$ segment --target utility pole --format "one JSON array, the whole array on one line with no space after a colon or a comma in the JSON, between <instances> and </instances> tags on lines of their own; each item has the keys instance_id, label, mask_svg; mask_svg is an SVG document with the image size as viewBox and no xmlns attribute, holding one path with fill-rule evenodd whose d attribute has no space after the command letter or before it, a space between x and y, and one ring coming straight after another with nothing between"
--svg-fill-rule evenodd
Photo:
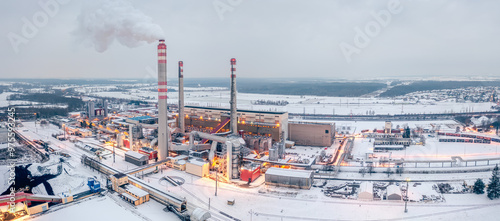
<instances>
[{"instance_id":1,"label":"utility pole","mask_svg":"<svg viewBox=\"0 0 500 221\"><path fill-rule=\"evenodd\" d=\"M217 196L217 192L218 180L218 165L216 165L216 176L215 180L216 178L215 189L215 196Z\"/></svg>"},{"instance_id":2,"label":"utility pole","mask_svg":"<svg viewBox=\"0 0 500 221\"><path fill-rule=\"evenodd\" d=\"M407 205L408 200L409 184L409 178L407 178L406 181L407 182L406 193L405 208L404 212L406 213L408 212Z\"/></svg>"}]
</instances>

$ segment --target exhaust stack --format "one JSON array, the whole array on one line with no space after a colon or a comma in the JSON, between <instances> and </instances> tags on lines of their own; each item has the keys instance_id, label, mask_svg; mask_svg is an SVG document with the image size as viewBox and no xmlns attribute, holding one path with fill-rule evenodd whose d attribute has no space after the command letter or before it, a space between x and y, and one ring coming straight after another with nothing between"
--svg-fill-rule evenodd
<instances>
[{"instance_id":1,"label":"exhaust stack","mask_svg":"<svg viewBox=\"0 0 500 221\"><path fill-rule=\"evenodd\" d=\"M184 96L183 77L183 61L179 61L178 64L179 68L178 72L179 72L179 110L178 122L181 133L185 133L185 125L184 106Z\"/></svg>"},{"instance_id":2,"label":"exhaust stack","mask_svg":"<svg viewBox=\"0 0 500 221\"><path fill-rule=\"evenodd\" d=\"M166 62L167 64L166 55L166 48L165 41L161 38L158 45L158 116L159 114L158 123L158 146L159 160L163 160L169 156L168 151L169 134L168 121L167 96L167 75Z\"/></svg>"},{"instance_id":3,"label":"exhaust stack","mask_svg":"<svg viewBox=\"0 0 500 221\"><path fill-rule=\"evenodd\" d=\"M236 74L235 76L236 68L236 59L232 57L230 61L231 65L231 86L230 97L231 95L230 104L230 129L233 135L238 135L237 124L238 123L237 116L237 101L236 80Z\"/></svg>"}]
</instances>

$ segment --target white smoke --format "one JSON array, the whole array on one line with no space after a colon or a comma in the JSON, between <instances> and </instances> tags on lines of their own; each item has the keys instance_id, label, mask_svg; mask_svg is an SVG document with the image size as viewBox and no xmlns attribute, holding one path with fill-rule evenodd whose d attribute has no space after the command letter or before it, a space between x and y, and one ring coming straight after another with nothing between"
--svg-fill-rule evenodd
<instances>
[{"instance_id":1,"label":"white smoke","mask_svg":"<svg viewBox=\"0 0 500 221\"><path fill-rule=\"evenodd\" d=\"M78 29L74 32L80 41L89 46L93 46L98 52L104 52L116 39L119 43L128 47L136 47L146 43L151 43L163 38L164 34L160 26L152 22L152 18L146 15L140 11L134 8L130 2L126 0L98 0L96 1L86 1L81 13L78 17Z\"/></svg>"}]
</instances>

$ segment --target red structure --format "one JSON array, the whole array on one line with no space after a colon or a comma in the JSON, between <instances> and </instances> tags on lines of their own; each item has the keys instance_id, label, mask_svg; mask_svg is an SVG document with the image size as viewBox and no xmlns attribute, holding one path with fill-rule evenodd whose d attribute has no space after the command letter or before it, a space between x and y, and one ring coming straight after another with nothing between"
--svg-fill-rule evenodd
<instances>
[{"instance_id":1,"label":"red structure","mask_svg":"<svg viewBox=\"0 0 500 221\"><path fill-rule=\"evenodd\" d=\"M240 179L243 181L249 181L249 183L252 182L260 176L260 165L259 165L252 163L250 164L242 167L240 173Z\"/></svg>"},{"instance_id":2,"label":"red structure","mask_svg":"<svg viewBox=\"0 0 500 221\"><path fill-rule=\"evenodd\" d=\"M37 195L28 193L23 193L19 192L21 193L15 193L15 196L7 195L0 196L0 206L3 206L8 205L13 203L26 202L27 205L31 205L31 202L44 202L59 203L63 200L60 197L54 196Z\"/></svg>"},{"instance_id":3,"label":"red structure","mask_svg":"<svg viewBox=\"0 0 500 221\"><path fill-rule=\"evenodd\" d=\"M147 155L149 160L156 159L158 158L158 152L155 150L151 148L147 147L141 147L143 148L139 149L139 153L141 153Z\"/></svg>"}]
</instances>

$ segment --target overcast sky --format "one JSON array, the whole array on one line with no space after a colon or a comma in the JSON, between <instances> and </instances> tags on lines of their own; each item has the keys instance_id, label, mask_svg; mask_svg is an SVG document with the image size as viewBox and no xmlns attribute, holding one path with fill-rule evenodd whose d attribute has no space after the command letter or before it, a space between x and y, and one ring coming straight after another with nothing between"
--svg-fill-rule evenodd
<instances>
[{"instance_id":1,"label":"overcast sky","mask_svg":"<svg viewBox=\"0 0 500 221\"><path fill-rule=\"evenodd\" d=\"M392 76L478 76L483 75L500 76L500 0L467 1L463 0L446 1L442 0L393 2L378 0L371 1L297 0L158 0L144 1L134 0L130 4L163 29L167 45L168 72L169 78L177 75L177 61L184 60L184 77L229 77L229 58L237 58L237 77L302 77L359 79ZM78 16L82 13L83 1L73 0L62 0L57 11L49 16L38 3L56 0L23 1L15 0L1 0L0 5L0 47L0 78L137 78L156 77L156 42L129 48L115 41L103 52L99 52L87 43L82 43L75 33L78 27ZM33 24L33 16L39 19L36 33L23 34L27 20ZM48 21L43 24L43 13L47 15ZM378 20L373 14L380 14Z\"/></svg>"}]
</instances>

